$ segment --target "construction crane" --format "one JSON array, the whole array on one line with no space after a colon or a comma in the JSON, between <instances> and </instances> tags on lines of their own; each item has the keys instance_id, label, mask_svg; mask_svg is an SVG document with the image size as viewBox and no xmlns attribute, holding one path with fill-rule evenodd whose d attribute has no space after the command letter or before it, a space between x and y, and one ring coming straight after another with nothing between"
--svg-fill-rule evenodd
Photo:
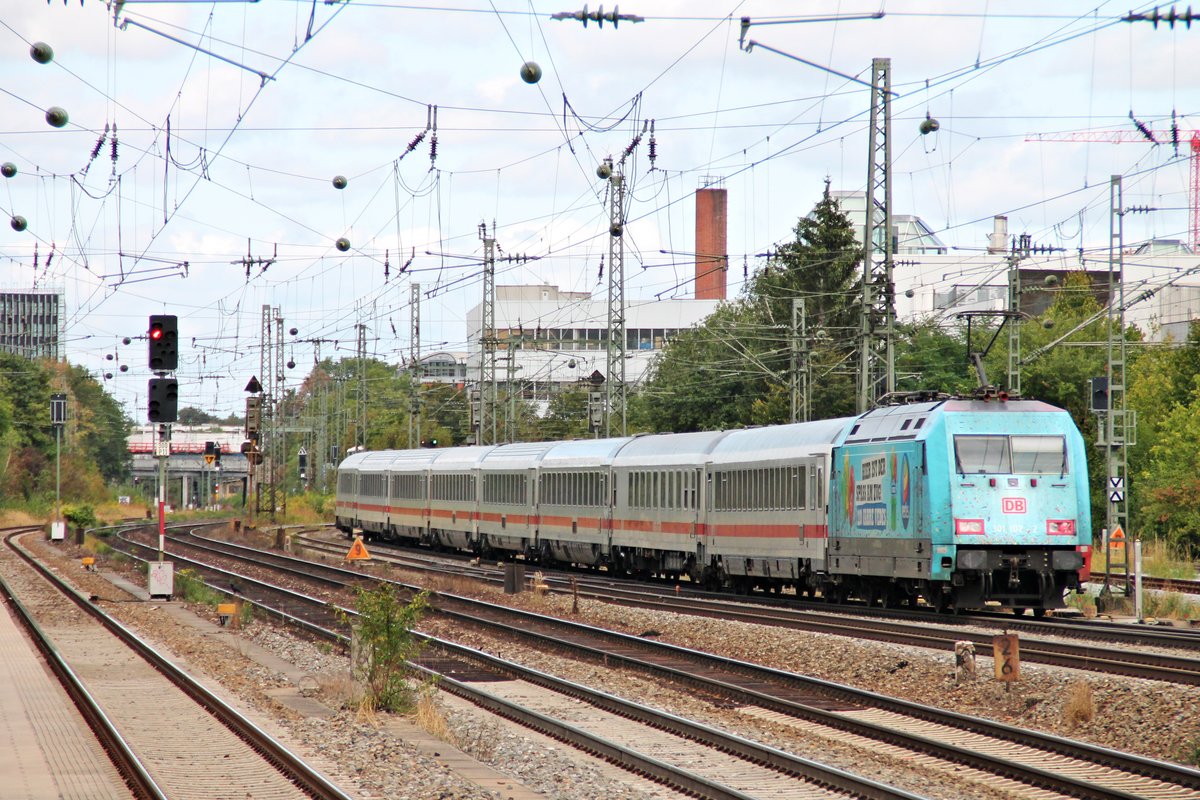
<instances>
[{"instance_id":1,"label":"construction crane","mask_svg":"<svg viewBox=\"0 0 1200 800\"><path fill-rule=\"evenodd\" d=\"M1189 136L1190 158L1189 211L1188 242L1195 252L1200 252L1200 130L1182 131L1173 123L1169 130L1154 130L1131 116L1135 129L1095 130L1038 134L1027 136L1026 142L1097 142L1115 144L1134 142L1149 143L1154 145L1171 144L1178 156L1181 137Z\"/></svg>"}]
</instances>

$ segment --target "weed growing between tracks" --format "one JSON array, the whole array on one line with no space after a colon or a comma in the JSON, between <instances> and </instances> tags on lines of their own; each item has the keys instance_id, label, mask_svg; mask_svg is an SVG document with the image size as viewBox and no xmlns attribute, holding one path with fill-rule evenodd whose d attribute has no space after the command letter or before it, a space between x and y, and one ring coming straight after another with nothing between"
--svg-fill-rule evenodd
<instances>
[{"instance_id":1,"label":"weed growing between tracks","mask_svg":"<svg viewBox=\"0 0 1200 800\"><path fill-rule=\"evenodd\" d=\"M1192 738L1182 742L1174 757L1181 763L1196 766L1200 766L1200 738Z\"/></svg>"},{"instance_id":2,"label":"weed growing between tracks","mask_svg":"<svg viewBox=\"0 0 1200 800\"><path fill-rule=\"evenodd\" d=\"M423 729L440 740L448 742L452 740L451 732L448 721L437 701L436 685L431 682L423 685L417 695L415 711L415 722Z\"/></svg>"},{"instance_id":3,"label":"weed growing between tracks","mask_svg":"<svg viewBox=\"0 0 1200 800\"><path fill-rule=\"evenodd\" d=\"M429 607L429 591L418 592L407 604L402 603L393 584L382 583L370 589L359 589L356 605L358 616L353 622L352 662L355 676L364 686L363 704L366 709L408 713L415 706L415 693L409 681L410 673L408 662L415 658L423 643L412 631Z\"/></svg>"},{"instance_id":4,"label":"weed growing between tracks","mask_svg":"<svg viewBox=\"0 0 1200 800\"><path fill-rule=\"evenodd\" d=\"M1095 715L1095 706L1091 684L1085 681L1076 681L1071 685L1063 706L1063 723L1070 731L1083 724L1091 722Z\"/></svg>"}]
</instances>

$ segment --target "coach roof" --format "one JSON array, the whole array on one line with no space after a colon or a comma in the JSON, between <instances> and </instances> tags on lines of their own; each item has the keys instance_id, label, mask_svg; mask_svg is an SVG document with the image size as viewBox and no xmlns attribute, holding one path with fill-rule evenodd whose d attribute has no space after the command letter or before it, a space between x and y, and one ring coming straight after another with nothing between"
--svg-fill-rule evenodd
<instances>
[{"instance_id":1,"label":"coach roof","mask_svg":"<svg viewBox=\"0 0 1200 800\"><path fill-rule=\"evenodd\" d=\"M480 460L480 468L487 470L511 470L532 468L538 465L542 456L556 444L555 442L520 442L499 445L485 454Z\"/></svg>"},{"instance_id":2,"label":"coach roof","mask_svg":"<svg viewBox=\"0 0 1200 800\"><path fill-rule=\"evenodd\" d=\"M649 435L635 437L622 447L613 460L613 467L633 466L640 467L683 465L701 465L718 442L728 435L729 431L707 431L690 433Z\"/></svg>"},{"instance_id":3,"label":"coach roof","mask_svg":"<svg viewBox=\"0 0 1200 800\"><path fill-rule=\"evenodd\" d=\"M543 456L540 465L543 469L575 469L592 468L609 465L621 448L631 441L633 437L588 439L559 442Z\"/></svg>"},{"instance_id":4,"label":"coach roof","mask_svg":"<svg viewBox=\"0 0 1200 800\"><path fill-rule=\"evenodd\" d=\"M431 450L437 455L432 464L432 472L446 472L467 471L477 467L480 461L488 452L495 449L495 445L474 445L468 446Z\"/></svg>"},{"instance_id":5,"label":"coach roof","mask_svg":"<svg viewBox=\"0 0 1200 800\"><path fill-rule=\"evenodd\" d=\"M811 422L734 430L714 448L711 457L713 463L743 462L750 458L760 460L808 456L828 450L839 436L853 423L855 418L839 418Z\"/></svg>"}]
</instances>

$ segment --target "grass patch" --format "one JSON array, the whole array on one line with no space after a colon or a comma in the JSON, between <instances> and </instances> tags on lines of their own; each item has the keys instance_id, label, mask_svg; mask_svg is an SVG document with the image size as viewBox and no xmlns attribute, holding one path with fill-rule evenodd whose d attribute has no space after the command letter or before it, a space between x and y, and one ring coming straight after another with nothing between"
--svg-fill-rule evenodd
<instances>
[{"instance_id":1,"label":"grass patch","mask_svg":"<svg viewBox=\"0 0 1200 800\"><path fill-rule=\"evenodd\" d=\"M174 574L174 586L175 594L187 602L215 607L220 603L226 602L225 595L208 587L194 570L183 569Z\"/></svg>"},{"instance_id":2,"label":"grass patch","mask_svg":"<svg viewBox=\"0 0 1200 800\"><path fill-rule=\"evenodd\" d=\"M0 509L0 527L16 527L30 525L38 525L43 524L46 520L45 515L36 515L28 511L21 509Z\"/></svg>"},{"instance_id":3,"label":"grass patch","mask_svg":"<svg viewBox=\"0 0 1200 800\"><path fill-rule=\"evenodd\" d=\"M451 742L452 736L447 719L436 699L437 690L434 682L430 681L424 684L418 692L414 713L415 722L424 730L442 741Z\"/></svg>"},{"instance_id":4,"label":"grass patch","mask_svg":"<svg viewBox=\"0 0 1200 800\"><path fill-rule=\"evenodd\" d=\"M1143 612L1145 616L1161 619L1191 620L1200 618L1200 607L1185 596L1177 593L1151 592L1143 592Z\"/></svg>"},{"instance_id":5,"label":"grass patch","mask_svg":"<svg viewBox=\"0 0 1200 800\"><path fill-rule=\"evenodd\" d=\"M1088 594L1079 594L1072 591L1067 594L1065 601L1067 607L1079 610L1085 618L1091 619L1097 616L1097 610L1095 598Z\"/></svg>"},{"instance_id":6,"label":"grass patch","mask_svg":"<svg viewBox=\"0 0 1200 800\"><path fill-rule=\"evenodd\" d=\"M100 557L111 557L116 551L103 540L93 535L86 535L82 547L84 551Z\"/></svg>"},{"instance_id":7,"label":"grass patch","mask_svg":"<svg viewBox=\"0 0 1200 800\"><path fill-rule=\"evenodd\" d=\"M1176 760L1181 763L1193 766L1200 766L1200 738L1194 737L1185 741L1180 744L1175 755Z\"/></svg>"},{"instance_id":8,"label":"grass patch","mask_svg":"<svg viewBox=\"0 0 1200 800\"><path fill-rule=\"evenodd\" d=\"M1146 539L1142 543L1143 574L1155 577L1182 579L1195 579L1197 575L1196 554L1189 548L1177 547L1159 539ZM1098 541L1093 554L1093 569L1101 572L1107 570L1106 554ZM1113 568L1120 570L1124 570L1125 556L1119 551L1113 551ZM1127 543L1129 570L1133 571L1133 542L1131 538Z\"/></svg>"},{"instance_id":9,"label":"grass patch","mask_svg":"<svg viewBox=\"0 0 1200 800\"><path fill-rule=\"evenodd\" d=\"M1143 591L1143 617L1148 619L1177 620L1191 620L1200 619L1200 604L1195 603L1188 596L1172 592ZM1132 596L1125 596L1118 588L1106 602L1106 613L1122 616L1132 616L1135 612L1135 602Z\"/></svg>"},{"instance_id":10,"label":"grass patch","mask_svg":"<svg viewBox=\"0 0 1200 800\"><path fill-rule=\"evenodd\" d=\"M318 676L317 680L320 692L325 701L334 707L346 709L355 707L361 695L358 685L349 671L335 674L323 674Z\"/></svg>"}]
</instances>

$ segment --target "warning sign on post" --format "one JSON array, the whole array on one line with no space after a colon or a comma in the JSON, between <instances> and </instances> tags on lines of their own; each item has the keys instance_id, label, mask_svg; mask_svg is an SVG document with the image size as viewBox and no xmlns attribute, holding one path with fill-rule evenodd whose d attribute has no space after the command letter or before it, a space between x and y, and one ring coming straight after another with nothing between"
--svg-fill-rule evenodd
<instances>
[{"instance_id":1,"label":"warning sign on post","mask_svg":"<svg viewBox=\"0 0 1200 800\"><path fill-rule=\"evenodd\" d=\"M361 537L356 537L353 544L345 557L346 561L355 560L370 560L371 557L364 544Z\"/></svg>"},{"instance_id":2,"label":"warning sign on post","mask_svg":"<svg viewBox=\"0 0 1200 800\"><path fill-rule=\"evenodd\" d=\"M1109 539L1110 548L1116 550L1124 549L1125 545L1125 534L1123 530L1120 526L1117 526L1112 533Z\"/></svg>"}]
</instances>

